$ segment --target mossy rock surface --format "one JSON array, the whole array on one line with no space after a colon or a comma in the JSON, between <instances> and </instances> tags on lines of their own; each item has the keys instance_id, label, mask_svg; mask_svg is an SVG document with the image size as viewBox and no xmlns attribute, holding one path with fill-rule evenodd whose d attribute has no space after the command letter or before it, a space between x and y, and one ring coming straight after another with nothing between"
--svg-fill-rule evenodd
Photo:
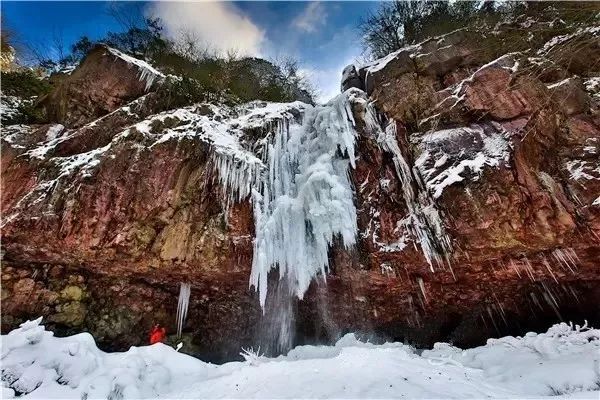
<instances>
[{"instance_id":1,"label":"mossy rock surface","mask_svg":"<svg viewBox=\"0 0 600 400\"><path fill-rule=\"evenodd\" d=\"M72 285L65 287L61 292L61 297L65 299L71 300L76 302L80 302L83 299L84 295L84 291L81 287L73 285Z\"/></svg>"}]
</instances>

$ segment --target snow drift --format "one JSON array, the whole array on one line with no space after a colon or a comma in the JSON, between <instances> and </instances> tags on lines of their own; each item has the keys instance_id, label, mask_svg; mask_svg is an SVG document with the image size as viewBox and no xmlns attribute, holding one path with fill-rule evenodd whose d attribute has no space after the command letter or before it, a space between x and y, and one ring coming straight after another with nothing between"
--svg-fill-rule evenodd
<instances>
[{"instance_id":1,"label":"snow drift","mask_svg":"<svg viewBox=\"0 0 600 400\"><path fill-rule=\"evenodd\" d=\"M298 346L286 356L267 358L251 351L244 352L245 361L213 365L180 353L163 344L132 348L122 353L104 353L97 348L91 335L84 333L59 339L42 327L40 318L23 324L19 328L2 337L2 397L7 399L19 394L26 398L120 399L141 398L305 398L515 398L548 396L597 398L600 393L600 330L561 323L553 326L545 333L489 340L485 346L463 350L444 343L437 343L432 350L419 351L401 343L372 344L358 341L352 333L344 336L333 346Z\"/></svg>"}]
</instances>

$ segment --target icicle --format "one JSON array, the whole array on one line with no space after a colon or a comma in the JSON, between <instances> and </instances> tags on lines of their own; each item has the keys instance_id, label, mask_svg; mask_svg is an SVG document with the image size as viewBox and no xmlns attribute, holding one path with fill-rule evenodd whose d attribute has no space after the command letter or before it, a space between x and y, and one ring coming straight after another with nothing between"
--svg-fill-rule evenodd
<instances>
[{"instance_id":1,"label":"icicle","mask_svg":"<svg viewBox=\"0 0 600 400\"><path fill-rule=\"evenodd\" d=\"M426 191L417 169L411 170L398 145L396 138L396 124L392 119L384 131L380 132L378 140L383 149L392 154L396 173L402 184L404 200L409 210L409 215L412 232L421 246L421 250L427 261L432 272L435 270L432 264L443 265L445 260L450 265L449 256L452 251L450 239L446 233L443 222L433 200ZM415 192L414 187L415 183L420 190ZM454 271L451 269L453 277Z\"/></svg>"},{"instance_id":2,"label":"icicle","mask_svg":"<svg viewBox=\"0 0 600 400\"><path fill-rule=\"evenodd\" d=\"M506 315L503 307L501 302L499 300L495 293L492 290L492 294L497 304L498 310L499 308L499 313L504 322L507 327L508 325L508 323L506 319Z\"/></svg>"},{"instance_id":3,"label":"icicle","mask_svg":"<svg viewBox=\"0 0 600 400\"><path fill-rule=\"evenodd\" d=\"M510 259L509 261L509 265L514 269L517 274L519 278L521 278L521 274L519 269L517 265L515 263L513 259Z\"/></svg>"},{"instance_id":4,"label":"icicle","mask_svg":"<svg viewBox=\"0 0 600 400\"><path fill-rule=\"evenodd\" d=\"M183 281L180 285L180 289L178 301L178 305L176 318L177 324L177 337L181 338L182 329L187 315L191 291L191 287L189 283L183 283Z\"/></svg>"},{"instance_id":5,"label":"icicle","mask_svg":"<svg viewBox=\"0 0 600 400\"><path fill-rule=\"evenodd\" d=\"M559 283L548 261L545 256L542 256L542 262L552 277L554 281L558 284Z\"/></svg>"},{"instance_id":6,"label":"icicle","mask_svg":"<svg viewBox=\"0 0 600 400\"><path fill-rule=\"evenodd\" d=\"M497 334L500 335L500 333L499 329L497 325L491 309L489 305L487 305L486 308L488 314L492 323Z\"/></svg>"},{"instance_id":7,"label":"icicle","mask_svg":"<svg viewBox=\"0 0 600 400\"><path fill-rule=\"evenodd\" d=\"M536 296L534 292L530 292L530 295L535 305L542 311L544 311L544 310Z\"/></svg>"},{"instance_id":8,"label":"icicle","mask_svg":"<svg viewBox=\"0 0 600 400\"><path fill-rule=\"evenodd\" d=\"M124 53L116 49L108 47L108 50L112 55L125 61L130 67L133 66L138 69L138 76L139 80L145 82L145 91L149 90L157 79L162 79L166 76L158 71L145 61L135 58Z\"/></svg>"},{"instance_id":9,"label":"icicle","mask_svg":"<svg viewBox=\"0 0 600 400\"><path fill-rule=\"evenodd\" d=\"M421 292L424 300L426 304L428 302L425 290L424 282L422 278L421 277L417 277L416 279Z\"/></svg>"},{"instance_id":10,"label":"icicle","mask_svg":"<svg viewBox=\"0 0 600 400\"><path fill-rule=\"evenodd\" d=\"M524 255L522 260L524 265L525 265L525 269L530 278L530 279L533 283L535 280L534 271L529 259L525 256Z\"/></svg>"},{"instance_id":11,"label":"icicle","mask_svg":"<svg viewBox=\"0 0 600 400\"><path fill-rule=\"evenodd\" d=\"M211 155L210 160L219 182L224 192L224 197L227 209L233 204L241 201L249 196L258 183L260 178L263 166L256 162L249 162L237 159L234 155L223 154L215 150Z\"/></svg>"},{"instance_id":12,"label":"icicle","mask_svg":"<svg viewBox=\"0 0 600 400\"><path fill-rule=\"evenodd\" d=\"M580 301L578 296L574 290L570 285L568 285L568 289L570 294L571 294L578 304L580 304Z\"/></svg>"},{"instance_id":13,"label":"icicle","mask_svg":"<svg viewBox=\"0 0 600 400\"><path fill-rule=\"evenodd\" d=\"M552 309L555 313L558 318L562 321L563 319L559 311L559 308L557 303L554 298L550 292L546 290L543 294L543 298Z\"/></svg>"},{"instance_id":14,"label":"icicle","mask_svg":"<svg viewBox=\"0 0 600 400\"><path fill-rule=\"evenodd\" d=\"M558 261L561 266L566 267L574 275L577 268L575 259L578 258L574 251L571 249L556 249L552 251L553 257Z\"/></svg>"}]
</instances>

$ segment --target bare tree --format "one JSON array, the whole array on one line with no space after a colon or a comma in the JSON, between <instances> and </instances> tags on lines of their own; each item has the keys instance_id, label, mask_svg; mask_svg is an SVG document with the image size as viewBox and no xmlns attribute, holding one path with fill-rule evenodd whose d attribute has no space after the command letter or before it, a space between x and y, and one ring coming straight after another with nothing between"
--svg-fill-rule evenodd
<instances>
[{"instance_id":1,"label":"bare tree","mask_svg":"<svg viewBox=\"0 0 600 400\"><path fill-rule=\"evenodd\" d=\"M375 11L371 13L359 23L359 29L363 42L363 46L369 55L376 58L382 57L390 53L425 37L448 32L466 24L467 20L478 12L479 6L477 2L457 1L451 4L448 0L426 1L422 0L412 1L396 1L384 3Z\"/></svg>"},{"instance_id":2,"label":"bare tree","mask_svg":"<svg viewBox=\"0 0 600 400\"><path fill-rule=\"evenodd\" d=\"M173 42L173 50L178 54L192 61L214 59L218 58L218 54L217 50L199 36L198 33L191 29L183 27L179 29L177 36Z\"/></svg>"},{"instance_id":3,"label":"bare tree","mask_svg":"<svg viewBox=\"0 0 600 400\"><path fill-rule=\"evenodd\" d=\"M66 58L66 54L64 40L64 35L61 29L54 28L52 33L51 50L53 54L52 59L56 61L58 64L62 64Z\"/></svg>"},{"instance_id":4,"label":"bare tree","mask_svg":"<svg viewBox=\"0 0 600 400\"><path fill-rule=\"evenodd\" d=\"M110 2L106 13L114 19L121 26L122 30L127 31L137 28L145 28L147 20L144 16L143 9L141 3L129 2L122 3L118 2Z\"/></svg>"}]
</instances>

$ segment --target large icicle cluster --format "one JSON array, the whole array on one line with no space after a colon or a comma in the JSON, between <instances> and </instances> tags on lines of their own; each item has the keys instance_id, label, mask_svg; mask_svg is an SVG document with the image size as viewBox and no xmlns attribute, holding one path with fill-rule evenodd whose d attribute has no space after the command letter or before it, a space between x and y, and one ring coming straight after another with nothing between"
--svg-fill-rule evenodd
<instances>
[{"instance_id":1,"label":"large icicle cluster","mask_svg":"<svg viewBox=\"0 0 600 400\"><path fill-rule=\"evenodd\" d=\"M250 284L259 290L261 306L265 304L267 291L267 276L271 269L278 268L280 279L286 279L291 291L301 298L312 280L319 272L324 273L328 267L328 250L336 235L340 236L346 246L354 245L357 228L352 186L348 176L348 167L355 164L354 146L355 138L354 122L347 93L338 96L325 105L305 110L302 124L291 122L277 125L277 130L267 144L264 159L267 169L260 189L253 192L256 234L253 263Z\"/></svg>"}]
</instances>

